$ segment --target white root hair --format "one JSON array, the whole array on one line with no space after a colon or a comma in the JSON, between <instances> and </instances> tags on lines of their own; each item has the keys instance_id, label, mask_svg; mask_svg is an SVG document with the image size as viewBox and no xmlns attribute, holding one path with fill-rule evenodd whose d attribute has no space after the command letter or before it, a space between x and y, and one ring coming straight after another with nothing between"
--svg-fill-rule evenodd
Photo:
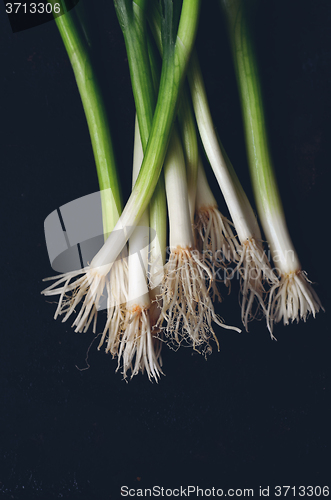
<instances>
[{"instance_id":1,"label":"white root hair","mask_svg":"<svg viewBox=\"0 0 331 500\"><path fill-rule=\"evenodd\" d=\"M218 291L217 285L217 281L223 281L225 285L229 287L230 294L230 280L228 280L227 266L232 262L236 262L240 246L238 239L235 236L233 230L233 224L225 217L220 212L217 206L202 206L196 211L195 218L195 236L196 246L201 253L203 262L209 267L213 274L213 279L211 283L212 300L216 297L221 301L221 297ZM219 278L220 269L223 273L222 279Z\"/></svg>"},{"instance_id":2,"label":"white root hair","mask_svg":"<svg viewBox=\"0 0 331 500\"><path fill-rule=\"evenodd\" d=\"M260 241L251 238L246 240L240 248L237 264L230 277L230 280L237 271L240 277L240 293L239 300L241 308L241 318L247 332L248 330L248 323L255 319L260 319L267 316L266 298L269 286L277 286L279 281L271 266L266 254Z\"/></svg>"},{"instance_id":3,"label":"white root hair","mask_svg":"<svg viewBox=\"0 0 331 500\"><path fill-rule=\"evenodd\" d=\"M96 333L98 311L101 306L105 291L107 292L107 311L108 315L106 323L99 346L104 342L107 331L109 331L108 340L108 346L112 353L115 352L115 345L118 341L114 339L115 333L114 331L123 319L123 309L125 305L127 294L127 264L125 259L120 259L110 265L94 268L88 266L82 269L45 279L44 281L57 280L50 286L41 292L46 296L52 296L59 295L58 305L54 315L54 320L59 316L64 316L62 322L67 321L72 314L76 312L76 308L81 307L72 325L76 332L86 332L93 320L93 333Z\"/></svg>"},{"instance_id":4,"label":"white root hair","mask_svg":"<svg viewBox=\"0 0 331 500\"><path fill-rule=\"evenodd\" d=\"M80 304L80 310L71 327L75 327L75 332L86 332L93 319L93 330L95 333L97 319L98 305L103 294L106 282L106 278L109 271L110 266L103 266L103 268L91 268L89 266L83 269L44 279L43 281L58 280L40 293L46 296L60 295L57 308L54 315L54 319L61 315L65 315L61 322L65 322L76 311L76 307ZM104 268L108 268L106 273Z\"/></svg>"},{"instance_id":5,"label":"white root hair","mask_svg":"<svg viewBox=\"0 0 331 500\"><path fill-rule=\"evenodd\" d=\"M127 379L127 372L131 369L131 378L140 372L144 373L145 369L150 381L154 379L157 383L162 373L161 342L152 331L150 321L148 308L143 308L139 306L134 306L132 310L127 312L127 319L123 329L123 333L120 344L118 358L118 365L117 370L119 370L122 363L122 370L123 378Z\"/></svg>"},{"instance_id":6,"label":"white root hair","mask_svg":"<svg viewBox=\"0 0 331 500\"><path fill-rule=\"evenodd\" d=\"M126 308L128 297L128 266L127 259L123 258L116 261L111 269L106 283L107 297L107 319L98 347L98 351L106 340L106 353L111 353L113 357L117 356L118 354L126 316Z\"/></svg>"},{"instance_id":7,"label":"white root hair","mask_svg":"<svg viewBox=\"0 0 331 500\"><path fill-rule=\"evenodd\" d=\"M239 244L233 232L233 224L225 217L221 214L217 206L206 206L201 208L196 212L195 217L196 241L197 247L203 256L207 255L217 267L226 268L226 262L232 262L236 260L236 256L238 252Z\"/></svg>"},{"instance_id":8,"label":"white root hair","mask_svg":"<svg viewBox=\"0 0 331 500\"><path fill-rule=\"evenodd\" d=\"M196 350L205 354L212 351L209 341L212 336L219 348L218 340L212 327L212 322L226 329L231 329L241 332L238 328L226 325L222 321L215 313L206 283L206 278L210 283L213 279L210 269L201 261L199 252L186 248L177 247L171 251L169 259L164 270L164 277L161 290L162 307L157 326L164 333L170 347L175 349L183 344L192 347Z\"/></svg>"},{"instance_id":9,"label":"white root hair","mask_svg":"<svg viewBox=\"0 0 331 500\"><path fill-rule=\"evenodd\" d=\"M281 276L279 283L274 285L270 290L269 295L267 318L267 322L270 333L272 333L273 324L283 320L284 325L288 325L291 322L302 320L305 321L311 313L315 319L316 314L320 309L324 310L319 298L311 285L312 282L308 279L306 272L301 270Z\"/></svg>"}]
</instances>

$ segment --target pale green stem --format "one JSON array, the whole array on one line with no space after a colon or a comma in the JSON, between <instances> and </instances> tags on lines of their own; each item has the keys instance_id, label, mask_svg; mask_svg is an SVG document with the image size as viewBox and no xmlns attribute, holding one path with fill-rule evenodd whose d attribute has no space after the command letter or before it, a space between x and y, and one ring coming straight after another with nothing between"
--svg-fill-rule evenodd
<instances>
[{"instance_id":1,"label":"pale green stem","mask_svg":"<svg viewBox=\"0 0 331 500\"><path fill-rule=\"evenodd\" d=\"M241 101L247 150L250 170L259 216L276 264L280 269L281 273L288 273L297 271L301 268L300 263L289 235L270 153L265 120L261 88L253 43L243 1L239 0L227 0L221 2L227 17L229 36L232 47L233 57Z\"/></svg>"},{"instance_id":2,"label":"pale green stem","mask_svg":"<svg viewBox=\"0 0 331 500\"><path fill-rule=\"evenodd\" d=\"M261 235L257 221L254 212L226 153L217 136L213 123L197 54L193 51L190 62L188 72L188 76L191 92L192 99L198 127L204 148L208 158L224 197L240 240L242 244L247 240L253 238L257 240L261 240Z\"/></svg>"}]
</instances>

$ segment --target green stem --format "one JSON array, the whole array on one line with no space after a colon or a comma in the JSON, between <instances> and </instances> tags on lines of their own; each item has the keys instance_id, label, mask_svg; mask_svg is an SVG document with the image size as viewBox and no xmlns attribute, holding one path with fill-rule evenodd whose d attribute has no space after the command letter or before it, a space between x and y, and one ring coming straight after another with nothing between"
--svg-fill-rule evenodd
<instances>
[{"instance_id":1,"label":"green stem","mask_svg":"<svg viewBox=\"0 0 331 500\"><path fill-rule=\"evenodd\" d=\"M150 255L151 259L151 263L155 260L160 261L160 255L164 266L166 259L167 235L167 209L164 174L163 170L162 170L149 205L150 211L150 226L156 233L157 240L151 243L151 250ZM161 68L157 56L155 48L149 35L147 38L149 58L154 90L156 95L157 95L159 88ZM155 300L157 290L156 288L153 293L151 290L151 295Z\"/></svg>"},{"instance_id":2,"label":"green stem","mask_svg":"<svg viewBox=\"0 0 331 500\"><path fill-rule=\"evenodd\" d=\"M185 151L189 163L185 165L184 153L178 127L175 125L173 129L164 164L165 189L166 193L170 227L170 246L180 244L185 248L193 245L193 239L192 228L190 222L190 213L192 215L191 224L194 220L194 214L196 187L196 172L191 173L196 165L198 154L196 132L191 108L187 96L182 90L178 114L182 128L182 138L184 139ZM157 83L158 78L158 66L157 55L154 49L155 45L149 36L149 49L151 64L153 71L153 79ZM163 52L162 48L161 31L160 33L159 48L162 57ZM188 172L186 172L186 166L188 166ZM186 182L189 177L190 183ZM189 211L192 206L192 212Z\"/></svg>"},{"instance_id":3,"label":"green stem","mask_svg":"<svg viewBox=\"0 0 331 500\"><path fill-rule=\"evenodd\" d=\"M185 159L187 175L188 195L191 218L191 222L194 223L195 204L197 184L198 166L199 161L198 156L198 146L196 125L193 111L189 96L189 89L184 84L181 94L181 100L178 112L178 119ZM157 3L153 3L149 13L149 22L152 33L161 57L163 56L163 51L161 27L161 13Z\"/></svg>"},{"instance_id":4,"label":"green stem","mask_svg":"<svg viewBox=\"0 0 331 500\"><path fill-rule=\"evenodd\" d=\"M248 239L261 240L261 233L254 212L220 140L217 135L213 122L209 106L203 78L197 54L195 50L192 53L188 70L188 77L194 110L198 127L204 148L209 161L222 192L241 243L242 244Z\"/></svg>"},{"instance_id":5,"label":"green stem","mask_svg":"<svg viewBox=\"0 0 331 500\"><path fill-rule=\"evenodd\" d=\"M72 66L83 105L91 139L96 165L99 184L101 192L104 232L105 236L111 232L118 220L122 207L119 178L117 173L114 153L109 126L102 95L96 76L93 69L88 47L83 34L74 21L74 13L71 11L55 18L55 20L64 44Z\"/></svg>"},{"instance_id":6,"label":"green stem","mask_svg":"<svg viewBox=\"0 0 331 500\"><path fill-rule=\"evenodd\" d=\"M189 207L190 211L191 223L194 223L196 200L197 184L198 168L199 160L198 147L197 132L193 109L189 97L187 86L185 85L182 93L180 107L178 111L178 119L183 149L185 157Z\"/></svg>"},{"instance_id":7,"label":"green stem","mask_svg":"<svg viewBox=\"0 0 331 500\"><path fill-rule=\"evenodd\" d=\"M159 85L159 76L157 73L152 47L149 47L146 34L145 7L146 2L140 2L140 5L123 0L114 0L115 7L124 37L129 64L131 80L139 126L139 130L144 153L147 147L149 136L152 126L153 117L155 109L157 92ZM150 202L149 209L150 227L155 231L162 254L163 261L165 261L166 239L166 204L163 173L161 173L156 187ZM149 62L152 57L152 64Z\"/></svg>"},{"instance_id":8,"label":"green stem","mask_svg":"<svg viewBox=\"0 0 331 500\"><path fill-rule=\"evenodd\" d=\"M177 108L177 103L180 90L183 83L191 50L195 39L200 4L200 0L184 0L177 35L173 30L172 23L173 19L172 0L164 0L164 48L165 46L159 93L151 130L144 158L136 183L129 199L115 228L122 230L121 235L115 231L111 234L105 244L93 260L90 266L95 267L111 264L119 254L147 206L155 189L164 161Z\"/></svg>"},{"instance_id":9,"label":"green stem","mask_svg":"<svg viewBox=\"0 0 331 500\"><path fill-rule=\"evenodd\" d=\"M144 153L145 153L152 124L156 101L151 71L149 61L146 35L145 16L144 8L146 3L145 1L138 3L131 0L114 0L114 3L117 15L123 34L127 52L131 81L139 127L140 135Z\"/></svg>"},{"instance_id":10,"label":"green stem","mask_svg":"<svg viewBox=\"0 0 331 500\"><path fill-rule=\"evenodd\" d=\"M262 225L274 256L277 254L277 265L279 264L282 272L289 272L297 270L300 266L299 262L289 235L283 210L275 173L272 162L268 140L260 81L254 44L248 17L247 6L243 0L220 0L227 18L229 36L232 48L233 58L240 96L244 125L245 137L251 177L257 206ZM291 262L285 257L291 252Z\"/></svg>"}]
</instances>

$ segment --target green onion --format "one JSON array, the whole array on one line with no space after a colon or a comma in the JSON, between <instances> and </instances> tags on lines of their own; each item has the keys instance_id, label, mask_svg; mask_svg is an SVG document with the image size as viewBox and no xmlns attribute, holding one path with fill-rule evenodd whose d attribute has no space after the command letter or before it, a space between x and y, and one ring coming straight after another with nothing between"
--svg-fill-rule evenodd
<instances>
[{"instance_id":1,"label":"green onion","mask_svg":"<svg viewBox=\"0 0 331 500\"><path fill-rule=\"evenodd\" d=\"M231 44L234 63L241 101L247 151L252 182L257 206L263 229L269 243L274 263L277 265L280 281L272 286L269 297L268 316L268 328L272 331L273 323L283 320L284 324L302 319L305 321L310 312L314 317L322 306L306 275L303 271L289 234L270 153L265 122L262 96L254 45L248 19L248 4L242 0L221 0L228 23L228 31Z\"/></svg>"},{"instance_id":2,"label":"green onion","mask_svg":"<svg viewBox=\"0 0 331 500\"><path fill-rule=\"evenodd\" d=\"M122 209L120 188L111 137L103 100L90 57L89 47L84 34L84 30L72 10L55 19L58 28L68 54L74 73L84 109L92 144L99 182L102 206L102 214L105 238L112 231L118 219ZM108 329L112 330L114 324L124 322L123 305L126 296L127 274L126 262L119 258L108 276L100 276L96 273L84 269L49 278L46 280L58 280L42 292L46 296L60 295L55 317L64 314L63 322L67 320L75 310L78 304L82 302L81 308L73 324L76 332L86 331L93 320L93 331L96 331L98 305L105 287L107 291L108 318L102 337L102 343ZM122 285L119 289L118 285L120 278ZM114 334L109 336L114 339Z\"/></svg>"},{"instance_id":3,"label":"green onion","mask_svg":"<svg viewBox=\"0 0 331 500\"><path fill-rule=\"evenodd\" d=\"M254 319L260 309L266 316L267 312L265 304L265 283L275 284L278 280L272 269L264 251L259 226L252 208L232 165L224 149L217 136L213 123L198 59L195 51L191 57L188 74L194 110L202 142L209 161L221 189L241 244L237 254L235 268L230 275L230 280L238 270L240 275L241 297L241 312L242 320L247 331L249 320Z\"/></svg>"},{"instance_id":4,"label":"green onion","mask_svg":"<svg viewBox=\"0 0 331 500\"><path fill-rule=\"evenodd\" d=\"M225 329L231 329L241 332L238 328L226 325L216 316L205 280L212 282L213 278L209 268L201 261L200 254L194 247L194 240L190 215L184 154L178 133L173 133L169 147L164 168L170 227L170 252L169 259L165 267L162 288L162 299L163 303L159 322L166 320L165 333L172 345L177 346L184 343L205 354L212 352L208 341L212 335L219 348L218 340L212 327L212 321Z\"/></svg>"},{"instance_id":5,"label":"green onion","mask_svg":"<svg viewBox=\"0 0 331 500\"><path fill-rule=\"evenodd\" d=\"M170 138L170 134L175 116L178 96L185 74L192 46L195 38L200 4L200 0L184 0L179 21L178 32L174 31L173 20L173 6L171 0L164 0L163 32L165 49L164 54L159 94L147 147L142 165L135 186L118 222L105 244L91 262L91 269L99 269L99 272L107 273L113 262L121 251L148 204L154 191L160 174ZM102 266L106 269L101 271Z\"/></svg>"},{"instance_id":6,"label":"green onion","mask_svg":"<svg viewBox=\"0 0 331 500\"><path fill-rule=\"evenodd\" d=\"M153 379L157 381L162 373L161 341L152 334L152 327L150 319L150 298L147 282L149 239L149 215L147 209L140 220L138 225L129 240L129 285L127 303L126 321L123 328L118 356L118 370L122 360L123 368L122 372L125 380L127 371L131 369L131 378L140 371L146 371L149 379ZM136 119L132 184L136 181L143 158L143 153L138 124Z\"/></svg>"},{"instance_id":7,"label":"green onion","mask_svg":"<svg viewBox=\"0 0 331 500\"><path fill-rule=\"evenodd\" d=\"M193 118L193 112L184 88L181 95L181 105L178 112L184 149L182 146L177 127L174 128L165 162L164 169L170 228L170 252L169 259L165 267L162 289L162 307L159 324L164 320L166 324L164 328L165 334L172 345L177 346L183 342L204 353L211 352L209 340L212 335L218 346L218 341L212 327L212 321L224 328L233 329L240 332L238 328L225 325L215 314L212 302L209 295L209 288L213 287L214 281L208 266L201 261L201 255L196 251L192 224L194 216L198 162L198 150L195 124ZM160 13L155 4L154 14L151 20L153 33L160 52L164 56L160 25ZM184 159L183 148L186 154ZM207 278L207 288L205 283Z\"/></svg>"},{"instance_id":8,"label":"green onion","mask_svg":"<svg viewBox=\"0 0 331 500\"><path fill-rule=\"evenodd\" d=\"M164 178L164 173L162 171L149 205L150 215L150 224L151 232L149 262L149 278L151 306L150 307L150 318L153 328L153 332L161 337L163 333L156 327L160 314L160 310L162 306L161 291L160 287L163 275L163 270L166 259L167 235L167 211ZM151 42L151 37L147 35L149 57L154 89L156 94L158 93L160 78L160 70L157 59L154 46ZM149 96L153 95L150 92Z\"/></svg>"},{"instance_id":9,"label":"green onion","mask_svg":"<svg viewBox=\"0 0 331 500\"><path fill-rule=\"evenodd\" d=\"M184 86L181 97L180 107L178 113L178 121L185 159L187 178L188 198L191 217L191 223L194 224L195 209L197 185L199 156L198 151L198 144L194 116L191 104L189 100L188 89Z\"/></svg>"},{"instance_id":10,"label":"green onion","mask_svg":"<svg viewBox=\"0 0 331 500\"><path fill-rule=\"evenodd\" d=\"M199 225L197 233L205 239L203 244L211 252L219 243L223 246L208 259L205 252L205 261L209 265L222 265L223 261L216 256L221 252L235 262L235 268L226 278L227 285L238 269L241 277L241 299L242 321L248 330L248 321L256 317L256 309L261 309L266 315L264 281L274 283L278 280L273 273L265 255L262 244L260 230L253 211L230 162L222 146L219 142L213 124L198 59L194 50L188 67L188 76L195 115L200 134L205 151L219 183L227 204L242 246L237 244L226 218L221 215L212 197L206 200L206 191L204 195L206 207L199 207L202 215L197 217ZM160 11L154 3L149 16L151 28L161 52L162 46L160 28ZM217 241L210 242L211 235L217 235ZM211 290L217 295L214 285ZM207 221L212 223L207 225ZM210 226L215 223L215 227Z\"/></svg>"},{"instance_id":11,"label":"green onion","mask_svg":"<svg viewBox=\"0 0 331 500\"><path fill-rule=\"evenodd\" d=\"M122 360L124 379L129 368L131 368L132 376L146 369L149 380L153 378L157 381L162 372L161 367L162 361L160 356L162 344L151 331L158 318L154 316L158 310L153 308L154 317L150 318L151 300L147 282L149 259L148 253L149 241L149 207L147 207L141 217L138 224L129 240L129 285L126 317L119 351L118 370ZM120 25L123 32L129 64L132 87L136 106L136 114L135 136L132 189L135 184L147 146L152 123L156 100L154 91L153 78L149 60L145 23L145 12L146 2L135 3L123 0L115 0L115 6ZM162 241L166 239L166 209L162 178L162 173L151 203L153 228ZM153 242L151 257L153 266L152 275L155 268L155 251L159 250L157 242Z\"/></svg>"},{"instance_id":12,"label":"green onion","mask_svg":"<svg viewBox=\"0 0 331 500\"><path fill-rule=\"evenodd\" d=\"M87 267L50 278L55 282L41 293L47 296L59 296L55 317L62 315L64 322L78 309L73 325L76 332L86 332L91 323L96 334L98 311L103 295L107 292L107 316L98 349L105 345L106 352L117 358L117 371L121 370L124 380L146 370L149 380L158 381L162 373L161 348L165 339L173 349L184 343L205 354L211 352L210 338L219 346L212 324L240 332L239 328L228 326L214 313L213 300L221 298L217 286L222 271L224 284L230 288L231 280L237 273L240 278L241 319L247 331L249 321L264 314L272 338L275 323L283 320L284 324L316 314L322 306L301 266L288 231L269 150L257 65L248 16L249 0L221 0L227 20L242 108L247 150L256 203L276 268L268 260L257 218L215 130L197 54L193 49L201 0L113 0L125 43L136 111L131 194L123 210L114 152L104 104L90 56L92 46L86 13L78 8L55 19L73 69L83 105L91 140L100 188L105 243ZM231 221L222 215L207 179L201 157L200 142L228 206ZM169 220L169 255L166 263L167 215Z\"/></svg>"},{"instance_id":13,"label":"green onion","mask_svg":"<svg viewBox=\"0 0 331 500\"><path fill-rule=\"evenodd\" d=\"M122 210L121 192L114 152L107 115L105 109L104 102L90 56L90 50L83 34L82 27L75 18L73 10L55 18L55 20L72 66L82 102L89 130L97 171L100 191L109 190L106 197L102 198L104 233L106 235L111 232L117 222Z\"/></svg>"},{"instance_id":14,"label":"green onion","mask_svg":"<svg viewBox=\"0 0 331 500\"><path fill-rule=\"evenodd\" d=\"M188 194L192 225L194 220L198 165L198 146L196 134L196 128L189 98L188 93L187 85L184 84L181 94L180 103L178 109L178 121L184 153L187 173ZM160 5L156 2L152 2L150 6L148 17L153 36L161 57L163 57L163 46L162 42L161 17ZM155 57L154 55L152 66L156 66Z\"/></svg>"},{"instance_id":15,"label":"green onion","mask_svg":"<svg viewBox=\"0 0 331 500\"><path fill-rule=\"evenodd\" d=\"M162 30L164 53L159 93L154 116L146 150L141 168L133 190L120 218L103 246L93 259L90 265L85 269L82 277L70 284L71 279L76 278L81 272L74 272L64 276L60 276L58 281L46 290L45 294L60 294L59 307L61 307L66 293L74 291L74 296L65 302L66 310L64 321L72 314L79 303L83 300L81 310L75 321L75 325L80 331L90 324L91 316L95 317L95 312L107 281L107 277L117 259L134 230L149 203L159 178L169 142L172 127L176 112L179 93L183 82L189 58L195 37L199 12L200 0L184 0L179 18L178 29L172 0L164 0L163 5L163 26ZM79 45L77 55L73 51L74 64L83 48ZM144 2L135 2L139 6L144 6ZM55 286L62 285L54 291ZM131 3L127 0L125 4Z\"/></svg>"}]
</instances>

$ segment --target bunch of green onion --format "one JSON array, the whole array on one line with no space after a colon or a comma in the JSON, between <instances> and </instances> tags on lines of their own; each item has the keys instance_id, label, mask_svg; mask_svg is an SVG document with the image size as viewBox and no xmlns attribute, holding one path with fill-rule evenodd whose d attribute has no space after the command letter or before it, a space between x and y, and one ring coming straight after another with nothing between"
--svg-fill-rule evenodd
<instances>
[{"instance_id":1,"label":"bunch of green onion","mask_svg":"<svg viewBox=\"0 0 331 500\"><path fill-rule=\"evenodd\" d=\"M184 343L205 354L211 351L210 341L218 342L212 323L240 332L239 327L226 325L214 312L213 300L221 300L214 269L222 269L224 284L229 287L233 277L239 273L241 318L245 329L253 318L264 316L272 338L274 323L305 320L310 313L314 316L322 306L299 262L288 233L269 152L255 54L246 11L250 3L243 0L220 0L226 16L241 100L249 164L259 217L277 268L268 260L258 221L233 167L215 131L197 54L194 48L201 0L113 0L125 41L136 111L131 195L123 208L113 146L105 108L92 64L88 35L81 17L72 11L55 19L73 68L89 128L100 186L105 243L86 268L47 279L56 281L42 292L47 296L60 295L55 316L63 315L64 322L80 308L73 323L76 332L86 332L92 322L94 334L98 331L98 307L103 296L107 292L107 317L98 348L105 344L107 352L117 359L124 378L146 371L149 379L157 381L162 373L161 347L164 342L175 349ZM208 183L202 159L208 159L227 206L232 221L220 213L215 197Z\"/></svg>"}]
</instances>

